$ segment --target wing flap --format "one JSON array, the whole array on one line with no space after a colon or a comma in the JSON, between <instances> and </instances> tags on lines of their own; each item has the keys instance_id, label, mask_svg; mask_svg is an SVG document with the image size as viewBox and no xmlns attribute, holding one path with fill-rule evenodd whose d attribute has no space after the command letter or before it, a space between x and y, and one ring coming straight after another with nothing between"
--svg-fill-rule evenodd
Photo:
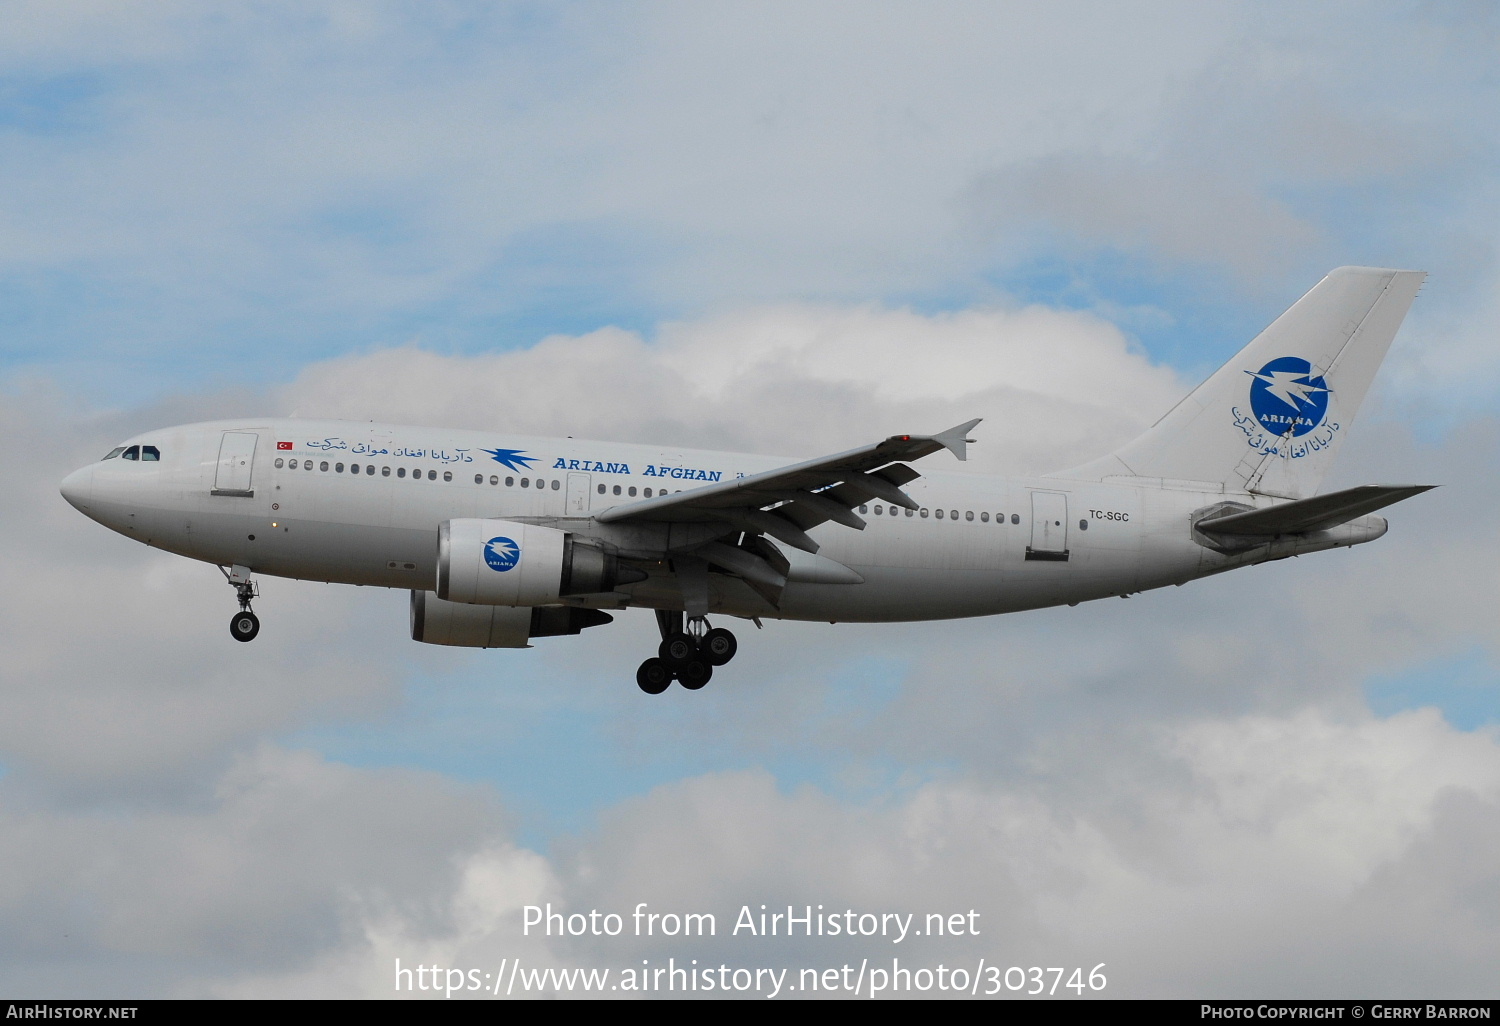
<instances>
[{"instance_id":1,"label":"wing flap","mask_svg":"<svg viewBox=\"0 0 1500 1026\"><path fill-rule=\"evenodd\" d=\"M820 546L796 525L776 513L768 513L757 509L741 508L737 509L709 510L711 516L725 521L749 533L763 533L794 547L815 554Z\"/></svg>"}]
</instances>

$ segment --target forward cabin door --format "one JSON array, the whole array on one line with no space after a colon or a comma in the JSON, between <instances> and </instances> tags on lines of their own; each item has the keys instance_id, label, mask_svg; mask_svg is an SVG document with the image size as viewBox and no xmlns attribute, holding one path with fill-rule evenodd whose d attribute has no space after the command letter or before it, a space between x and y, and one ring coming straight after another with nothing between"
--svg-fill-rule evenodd
<instances>
[{"instance_id":1,"label":"forward cabin door","mask_svg":"<svg viewBox=\"0 0 1500 1026\"><path fill-rule=\"evenodd\" d=\"M591 474L576 472L570 472L567 476L567 491L566 516L587 516L590 505Z\"/></svg>"},{"instance_id":2,"label":"forward cabin door","mask_svg":"<svg viewBox=\"0 0 1500 1026\"><path fill-rule=\"evenodd\" d=\"M1068 557L1067 538L1068 510L1066 493L1034 491L1032 495L1032 523L1031 542L1026 551L1026 560L1066 561Z\"/></svg>"},{"instance_id":3,"label":"forward cabin door","mask_svg":"<svg viewBox=\"0 0 1500 1026\"><path fill-rule=\"evenodd\" d=\"M252 485L253 460L258 439L256 432L223 432L214 486L211 495L223 496L252 497L254 493Z\"/></svg>"}]
</instances>

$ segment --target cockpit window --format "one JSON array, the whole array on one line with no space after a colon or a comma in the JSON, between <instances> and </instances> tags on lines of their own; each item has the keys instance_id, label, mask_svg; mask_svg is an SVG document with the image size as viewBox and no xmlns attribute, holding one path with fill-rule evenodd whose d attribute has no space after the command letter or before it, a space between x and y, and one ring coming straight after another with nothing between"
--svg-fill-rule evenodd
<instances>
[{"instance_id":1,"label":"cockpit window","mask_svg":"<svg viewBox=\"0 0 1500 1026\"><path fill-rule=\"evenodd\" d=\"M141 461L160 461L160 451L156 446L148 445L141 446Z\"/></svg>"},{"instance_id":2,"label":"cockpit window","mask_svg":"<svg viewBox=\"0 0 1500 1026\"><path fill-rule=\"evenodd\" d=\"M125 452L125 446L113 448L102 460L108 460L116 458Z\"/></svg>"},{"instance_id":3,"label":"cockpit window","mask_svg":"<svg viewBox=\"0 0 1500 1026\"><path fill-rule=\"evenodd\" d=\"M131 446L122 454L122 458L126 460L139 460L140 446Z\"/></svg>"}]
</instances>

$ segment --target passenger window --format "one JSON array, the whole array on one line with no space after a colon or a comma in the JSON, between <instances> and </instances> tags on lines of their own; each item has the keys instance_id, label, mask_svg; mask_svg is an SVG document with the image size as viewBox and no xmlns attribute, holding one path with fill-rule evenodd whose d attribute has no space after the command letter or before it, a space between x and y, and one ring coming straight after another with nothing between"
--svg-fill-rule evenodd
<instances>
[{"instance_id":1,"label":"passenger window","mask_svg":"<svg viewBox=\"0 0 1500 1026\"><path fill-rule=\"evenodd\" d=\"M1082 532L1082 530L1087 530L1089 525L1087 519L1080 519L1079 524L1079 528Z\"/></svg>"},{"instance_id":2,"label":"passenger window","mask_svg":"<svg viewBox=\"0 0 1500 1026\"><path fill-rule=\"evenodd\" d=\"M982 512L980 515L981 522L989 523L990 515L988 512Z\"/></svg>"},{"instance_id":3,"label":"passenger window","mask_svg":"<svg viewBox=\"0 0 1500 1026\"><path fill-rule=\"evenodd\" d=\"M445 471L443 475L443 480L446 482L452 482L452 473L449 471Z\"/></svg>"},{"instance_id":4,"label":"passenger window","mask_svg":"<svg viewBox=\"0 0 1500 1026\"><path fill-rule=\"evenodd\" d=\"M513 487L515 478L508 476L505 479L505 487Z\"/></svg>"},{"instance_id":5,"label":"passenger window","mask_svg":"<svg viewBox=\"0 0 1500 1026\"><path fill-rule=\"evenodd\" d=\"M599 484L597 487L597 493L602 495L606 493L606 486L603 484Z\"/></svg>"},{"instance_id":6,"label":"passenger window","mask_svg":"<svg viewBox=\"0 0 1500 1026\"><path fill-rule=\"evenodd\" d=\"M284 465L284 461L281 457L274 460L274 467L278 469L282 468Z\"/></svg>"},{"instance_id":7,"label":"passenger window","mask_svg":"<svg viewBox=\"0 0 1500 1026\"><path fill-rule=\"evenodd\" d=\"M483 475L479 474L475 474L474 479L474 484L478 485L483 483Z\"/></svg>"},{"instance_id":8,"label":"passenger window","mask_svg":"<svg viewBox=\"0 0 1500 1026\"><path fill-rule=\"evenodd\" d=\"M109 460L119 457L125 451L125 447L117 447L110 451L102 460Z\"/></svg>"},{"instance_id":9,"label":"passenger window","mask_svg":"<svg viewBox=\"0 0 1500 1026\"><path fill-rule=\"evenodd\" d=\"M653 489L647 486L644 490L644 496L648 498L652 497L653 493Z\"/></svg>"},{"instance_id":10,"label":"passenger window","mask_svg":"<svg viewBox=\"0 0 1500 1026\"><path fill-rule=\"evenodd\" d=\"M937 519L944 519L945 514L943 510L937 509L935 513ZM926 515L924 511L924 516Z\"/></svg>"},{"instance_id":11,"label":"passenger window","mask_svg":"<svg viewBox=\"0 0 1500 1026\"><path fill-rule=\"evenodd\" d=\"M905 509L905 515L909 518L915 516L915 511L909 509Z\"/></svg>"},{"instance_id":12,"label":"passenger window","mask_svg":"<svg viewBox=\"0 0 1500 1026\"><path fill-rule=\"evenodd\" d=\"M499 482L499 479L497 475L491 475L489 479L490 486L497 486Z\"/></svg>"},{"instance_id":13,"label":"passenger window","mask_svg":"<svg viewBox=\"0 0 1500 1026\"><path fill-rule=\"evenodd\" d=\"M1021 522L1018 514L1012 514L1010 519L1013 525L1017 525Z\"/></svg>"},{"instance_id":14,"label":"passenger window","mask_svg":"<svg viewBox=\"0 0 1500 1026\"><path fill-rule=\"evenodd\" d=\"M523 488L528 488L530 484L529 478L524 477L520 479L520 486Z\"/></svg>"},{"instance_id":15,"label":"passenger window","mask_svg":"<svg viewBox=\"0 0 1500 1026\"><path fill-rule=\"evenodd\" d=\"M622 490L620 485L614 485L612 490L614 495L619 496Z\"/></svg>"},{"instance_id":16,"label":"passenger window","mask_svg":"<svg viewBox=\"0 0 1500 1026\"><path fill-rule=\"evenodd\" d=\"M389 466L383 466L381 469L381 475L384 477L389 477L391 473L391 470Z\"/></svg>"},{"instance_id":17,"label":"passenger window","mask_svg":"<svg viewBox=\"0 0 1500 1026\"><path fill-rule=\"evenodd\" d=\"M335 464L335 471L338 473L343 473L344 469L344 465L340 462Z\"/></svg>"},{"instance_id":18,"label":"passenger window","mask_svg":"<svg viewBox=\"0 0 1500 1026\"><path fill-rule=\"evenodd\" d=\"M360 465L356 464L350 464L350 473L358 475L360 472Z\"/></svg>"},{"instance_id":19,"label":"passenger window","mask_svg":"<svg viewBox=\"0 0 1500 1026\"><path fill-rule=\"evenodd\" d=\"M329 469L329 463L326 461L322 461L319 468L321 472L327 472Z\"/></svg>"},{"instance_id":20,"label":"passenger window","mask_svg":"<svg viewBox=\"0 0 1500 1026\"><path fill-rule=\"evenodd\" d=\"M160 455L158 448L154 446L144 445L141 450L141 457L142 461L159 461Z\"/></svg>"},{"instance_id":21,"label":"passenger window","mask_svg":"<svg viewBox=\"0 0 1500 1026\"><path fill-rule=\"evenodd\" d=\"M929 510L923 507L920 511L920 518L927 518L929 515Z\"/></svg>"},{"instance_id":22,"label":"passenger window","mask_svg":"<svg viewBox=\"0 0 1500 1026\"><path fill-rule=\"evenodd\" d=\"M973 511L965 511L965 521L974 521L974 515Z\"/></svg>"},{"instance_id":23,"label":"passenger window","mask_svg":"<svg viewBox=\"0 0 1500 1026\"><path fill-rule=\"evenodd\" d=\"M867 508L864 504L859 507L859 512L862 514L867 512Z\"/></svg>"},{"instance_id":24,"label":"passenger window","mask_svg":"<svg viewBox=\"0 0 1500 1026\"><path fill-rule=\"evenodd\" d=\"M873 508L874 515L883 515L883 507L879 505L875 505Z\"/></svg>"},{"instance_id":25,"label":"passenger window","mask_svg":"<svg viewBox=\"0 0 1500 1026\"><path fill-rule=\"evenodd\" d=\"M560 490L560 479L554 479L551 483L551 489L555 491Z\"/></svg>"},{"instance_id":26,"label":"passenger window","mask_svg":"<svg viewBox=\"0 0 1500 1026\"><path fill-rule=\"evenodd\" d=\"M128 460L139 460L139 446L131 446L122 453L122 458Z\"/></svg>"},{"instance_id":27,"label":"passenger window","mask_svg":"<svg viewBox=\"0 0 1500 1026\"><path fill-rule=\"evenodd\" d=\"M437 472L434 470L429 470L427 473L427 479L430 481L435 481L437 478Z\"/></svg>"},{"instance_id":28,"label":"passenger window","mask_svg":"<svg viewBox=\"0 0 1500 1026\"><path fill-rule=\"evenodd\" d=\"M314 468L314 464L312 460L308 459L303 461L303 466L304 470L308 471L312 471Z\"/></svg>"},{"instance_id":29,"label":"passenger window","mask_svg":"<svg viewBox=\"0 0 1500 1026\"><path fill-rule=\"evenodd\" d=\"M636 496L637 492L637 488L634 486L630 486L628 489L628 496L632 497Z\"/></svg>"},{"instance_id":30,"label":"passenger window","mask_svg":"<svg viewBox=\"0 0 1500 1026\"><path fill-rule=\"evenodd\" d=\"M397 478L405 478L406 474L406 468L402 467L399 467L396 472Z\"/></svg>"},{"instance_id":31,"label":"passenger window","mask_svg":"<svg viewBox=\"0 0 1500 1026\"><path fill-rule=\"evenodd\" d=\"M958 510L950 510L950 519L957 520L958 518Z\"/></svg>"}]
</instances>

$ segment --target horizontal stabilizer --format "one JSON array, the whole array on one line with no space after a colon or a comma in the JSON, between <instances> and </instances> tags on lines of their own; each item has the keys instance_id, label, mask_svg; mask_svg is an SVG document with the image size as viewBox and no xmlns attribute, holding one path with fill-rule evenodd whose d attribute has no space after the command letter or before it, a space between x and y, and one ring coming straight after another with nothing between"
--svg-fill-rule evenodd
<instances>
[{"instance_id":1,"label":"horizontal stabilizer","mask_svg":"<svg viewBox=\"0 0 1500 1026\"><path fill-rule=\"evenodd\" d=\"M1270 536L1307 533L1332 528L1435 487L1430 485L1366 485L1318 496L1288 502L1265 508L1234 513L1199 521L1195 526L1200 531L1216 535L1251 536Z\"/></svg>"}]
</instances>

